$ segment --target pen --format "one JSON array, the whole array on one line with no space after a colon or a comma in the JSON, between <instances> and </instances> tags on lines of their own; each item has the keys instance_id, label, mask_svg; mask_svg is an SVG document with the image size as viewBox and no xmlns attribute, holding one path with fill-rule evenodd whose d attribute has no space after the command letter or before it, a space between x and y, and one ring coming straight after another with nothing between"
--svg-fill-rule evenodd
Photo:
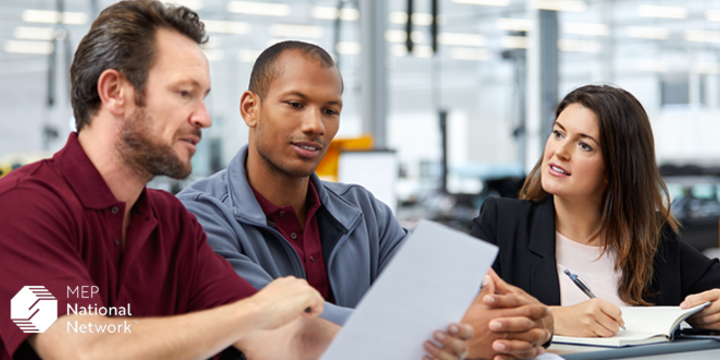
<instances>
[{"instance_id":1,"label":"pen","mask_svg":"<svg viewBox=\"0 0 720 360\"><path fill-rule=\"evenodd\" d=\"M596 298L596 297L585 283L576 275L570 272L569 270L565 269L563 272L568 276L577 287L591 299ZM626 330L627 329L623 326L620 327L624 330Z\"/></svg>"}]
</instances>

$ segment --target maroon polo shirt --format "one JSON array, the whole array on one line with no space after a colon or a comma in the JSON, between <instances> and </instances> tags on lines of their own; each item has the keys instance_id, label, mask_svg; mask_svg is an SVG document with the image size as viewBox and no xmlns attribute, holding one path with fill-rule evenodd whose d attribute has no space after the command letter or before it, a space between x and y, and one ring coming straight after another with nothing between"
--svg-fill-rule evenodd
<instances>
[{"instance_id":1,"label":"maroon polo shirt","mask_svg":"<svg viewBox=\"0 0 720 360\"><path fill-rule=\"evenodd\" d=\"M320 200L314 185L310 180L306 200L306 217L304 230L292 205L278 207L271 203L251 186L256 198L267 218L268 224L279 232L293 247L297 253L304 267L309 285L318 290L325 300L332 301L327 272L324 261L319 228L315 214L321 206Z\"/></svg>"},{"instance_id":2,"label":"maroon polo shirt","mask_svg":"<svg viewBox=\"0 0 720 360\"><path fill-rule=\"evenodd\" d=\"M117 201L99 173L86 155L77 139L77 134L72 132L65 147L51 158L19 168L0 180L0 360L10 359L12 354L17 358L37 358L25 341L30 334L23 333L11 319L10 308L11 299L25 286L45 286L58 301L58 317L68 314L68 306L86 306L125 307L135 317L163 316L179 314L206 309L233 302L254 294L256 290L236 274L228 262L214 253L207 243L205 234L196 220L171 193L145 188L133 207L124 251L121 240L125 203ZM82 286L98 286L99 293L82 298ZM73 290L79 286L80 292L68 293L68 286ZM82 319L92 322L91 315Z\"/></svg>"}]
</instances>

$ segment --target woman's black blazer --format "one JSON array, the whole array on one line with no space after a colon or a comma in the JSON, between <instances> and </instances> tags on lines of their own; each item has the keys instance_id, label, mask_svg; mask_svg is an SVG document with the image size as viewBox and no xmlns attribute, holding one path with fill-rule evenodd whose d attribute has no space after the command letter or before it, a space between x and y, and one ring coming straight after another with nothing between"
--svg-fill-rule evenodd
<instances>
[{"instance_id":1,"label":"woman's black blazer","mask_svg":"<svg viewBox=\"0 0 720 360\"><path fill-rule=\"evenodd\" d=\"M560 294L555 252L555 214L552 196L540 202L502 198L487 198L480 211L480 216L474 219L471 235L499 246L499 253L493 267L500 277L509 283L521 288L546 305L560 305ZM720 288L720 264L717 259L711 260L681 240L667 227L663 230L658 252L654 259L654 273L645 300L656 305L679 305L686 296L715 288Z\"/></svg>"}]
</instances>

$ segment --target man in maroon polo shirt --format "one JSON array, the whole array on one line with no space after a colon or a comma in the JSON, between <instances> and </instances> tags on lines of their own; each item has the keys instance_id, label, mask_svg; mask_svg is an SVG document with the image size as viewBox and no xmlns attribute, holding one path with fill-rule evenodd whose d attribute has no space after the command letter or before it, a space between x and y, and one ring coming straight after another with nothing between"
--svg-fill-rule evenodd
<instances>
[{"instance_id":1,"label":"man in maroon polo shirt","mask_svg":"<svg viewBox=\"0 0 720 360\"><path fill-rule=\"evenodd\" d=\"M196 14L185 8L165 7L158 1L141 0L120 2L103 11L80 43L71 68L73 106L78 132L71 134L65 147L52 158L18 169L0 181L0 303L0 359L53 358L151 358L164 359L207 358L233 345L252 358L318 358L338 330L337 326L316 316L323 311L323 298L304 281L289 277L276 280L258 293L235 273L226 261L213 253L199 224L171 194L145 188L145 183L158 174L182 179L191 172L190 160L201 137L200 130L212 124L203 100L211 88L208 64L199 46L206 38ZM429 353L437 359L458 359L464 352L473 329L456 325L458 331Z\"/></svg>"}]
</instances>

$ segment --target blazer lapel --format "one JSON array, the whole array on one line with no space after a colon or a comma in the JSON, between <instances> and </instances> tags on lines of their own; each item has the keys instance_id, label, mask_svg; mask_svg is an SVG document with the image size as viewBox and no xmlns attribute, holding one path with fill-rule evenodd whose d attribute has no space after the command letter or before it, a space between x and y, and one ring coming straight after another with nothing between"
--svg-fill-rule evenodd
<instances>
[{"instance_id":1,"label":"blazer lapel","mask_svg":"<svg viewBox=\"0 0 720 360\"><path fill-rule=\"evenodd\" d=\"M531 292L536 295L538 300L547 305L560 305L560 293L555 252L555 240L556 236L555 221L555 214L552 194L537 206L535 216L532 217L533 221L531 225L529 244L529 250L543 259L534 265L531 272Z\"/></svg>"}]
</instances>

